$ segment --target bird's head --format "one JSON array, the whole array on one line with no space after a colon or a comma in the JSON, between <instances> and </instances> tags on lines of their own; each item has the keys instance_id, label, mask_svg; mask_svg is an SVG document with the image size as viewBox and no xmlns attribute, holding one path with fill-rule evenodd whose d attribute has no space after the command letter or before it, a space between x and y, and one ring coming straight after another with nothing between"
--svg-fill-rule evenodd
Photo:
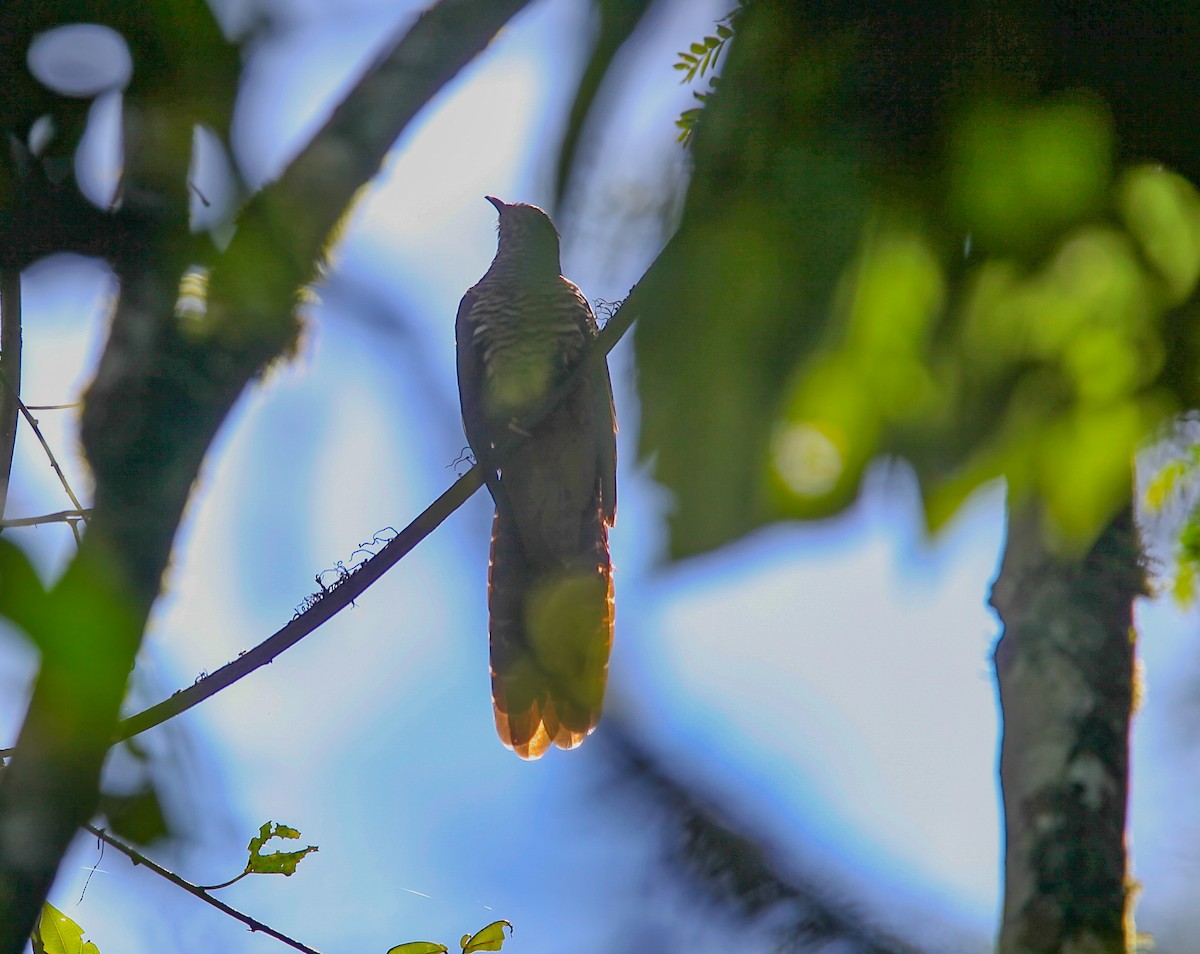
<instances>
[{"instance_id":1,"label":"bird's head","mask_svg":"<svg viewBox=\"0 0 1200 954\"><path fill-rule=\"evenodd\" d=\"M486 196L487 200L496 208L499 215L498 227L499 237L497 259L519 261L523 268L539 271L552 271L556 275L560 273L559 237L551 220L543 210L535 206L523 203L507 203L492 196Z\"/></svg>"}]
</instances>

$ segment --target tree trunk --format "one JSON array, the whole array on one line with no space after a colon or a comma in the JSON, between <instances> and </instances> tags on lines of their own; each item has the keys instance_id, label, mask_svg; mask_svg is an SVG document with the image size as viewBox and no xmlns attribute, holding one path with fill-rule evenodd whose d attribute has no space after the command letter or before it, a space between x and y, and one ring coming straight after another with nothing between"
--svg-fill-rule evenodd
<instances>
[{"instance_id":1,"label":"tree trunk","mask_svg":"<svg viewBox=\"0 0 1200 954\"><path fill-rule=\"evenodd\" d=\"M1144 592L1143 570L1130 507L1116 515L1086 554L1071 559L1049 549L1035 508L1010 511L1006 552L990 599L1005 626L995 654L1004 728L1000 764L1006 833L1004 909L998 950L1001 954L1102 954L1132 951L1131 897L1125 842L1129 755L1128 736L1134 689L1133 600Z\"/></svg>"}]
</instances>

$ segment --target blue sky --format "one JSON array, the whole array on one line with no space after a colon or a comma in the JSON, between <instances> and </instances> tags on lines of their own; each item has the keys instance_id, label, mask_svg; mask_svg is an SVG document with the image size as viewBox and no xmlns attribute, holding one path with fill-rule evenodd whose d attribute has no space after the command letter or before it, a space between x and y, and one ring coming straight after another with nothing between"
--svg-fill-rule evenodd
<instances>
[{"instance_id":1,"label":"blue sky","mask_svg":"<svg viewBox=\"0 0 1200 954\"><path fill-rule=\"evenodd\" d=\"M773 528L724 551L674 568L662 565L666 497L636 460L637 407L628 342L612 358L621 428L621 508L613 535L618 613L609 710L704 790L724 797L797 868L857 895L900 931L922 918L945 950L987 949L998 906L1000 825L994 769L998 726L989 654L997 625L985 602L1003 541L1003 500L998 488L982 493L936 542L922 538L912 484L901 466L874 471L858 506L835 521ZM656 820L615 794L601 744L523 764L495 740L487 691L485 583L490 501L480 493L358 603L279 660L142 741L160 760L184 839L150 853L195 882L221 882L242 868L245 842L267 818L290 823L321 849L291 879L254 877L222 893L223 900L323 950L379 951L418 938L448 942L501 916L517 925L511 951L609 950L615 939L669 937L692 951L727 949L735 924L686 921L686 898L657 874ZM545 0L526 11L406 134L355 212L296 361L273 370L235 409L206 464L142 658L134 696L150 703L248 648L285 623L325 570L385 527L401 527L449 484L463 442L454 387L453 318L460 294L482 274L494 251L494 212L482 196L544 202L552 152L587 33L585 5ZM565 270L592 298L621 299L658 249L654 209L682 161L671 121L691 100L670 69L674 51L707 31L729 4L716 0L661 14L642 48L622 62L623 100L610 128L589 146L596 166L586 194L562 219ZM312 131L363 62L403 19L392 2L324 3L290 3L296 20L251 56L235 129L235 155L251 182L269 179ZM1195 620L1162 601L1140 608L1150 695L1138 725L1133 837L1150 912L1167 909L1199 862L1179 836L1186 817L1173 794L1195 771L1179 765L1172 719L1179 654ZM55 889L54 900L106 952L283 950L108 852L76 905L98 852L81 837ZM77 400L98 350L111 280L98 264L58 258L26 274L26 399L37 404ZM9 512L19 516L66 507L36 444L23 431ZM0 642L0 729L14 735L31 656L14 637ZM86 491L72 411L39 414L51 444ZM72 550L67 533L49 527L21 535L51 573Z\"/></svg>"}]
</instances>

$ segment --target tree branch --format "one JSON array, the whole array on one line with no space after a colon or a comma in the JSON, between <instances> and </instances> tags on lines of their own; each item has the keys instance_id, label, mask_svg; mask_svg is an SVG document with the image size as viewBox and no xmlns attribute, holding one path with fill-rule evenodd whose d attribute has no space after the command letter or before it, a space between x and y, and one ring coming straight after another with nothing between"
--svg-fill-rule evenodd
<instances>
[{"instance_id":1,"label":"tree branch","mask_svg":"<svg viewBox=\"0 0 1200 954\"><path fill-rule=\"evenodd\" d=\"M51 448L40 430L39 423L20 397L17 388L12 385L6 377L3 383L9 399L13 401L17 409L29 425L42 447L66 494L74 506L76 512L81 515L87 512L73 491Z\"/></svg>"},{"instance_id":2,"label":"tree branch","mask_svg":"<svg viewBox=\"0 0 1200 954\"><path fill-rule=\"evenodd\" d=\"M22 362L21 274L19 269L3 265L0 269L0 373L8 387L0 388L0 519L4 518L15 445Z\"/></svg>"},{"instance_id":3,"label":"tree branch","mask_svg":"<svg viewBox=\"0 0 1200 954\"><path fill-rule=\"evenodd\" d=\"M919 954L919 948L874 928L853 904L833 899L828 886L784 872L763 841L731 823L725 812L698 792L695 784L670 770L615 719L602 737L616 768L618 785L639 789L637 794L662 806L672 823L660 828L671 856L667 866L674 874L689 875L707 895L726 904L748 920L770 917L778 924L779 950L847 949L864 954Z\"/></svg>"},{"instance_id":4,"label":"tree branch","mask_svg":"<svg viewBox=\"0 0 1200 954\"><path fill-rule=\"evenodd\" d=\"M264 933L305 954L321 954L313 948L284 934L214 897L203 888L194 884L156 863L130 846L122 842L106 831L91 824L84 824L84 828L99 839L125 855L136 865L141 865L190 894L246 925L251 931Z\"/></svg>"},{"instance_id":5,"label":"tree branch","mask_svg":"<svg viewBox=\"0 0 1200 954\"><path fill-rule=\"evenodd\" d=\"M1005 628L994 652L1003 720L1000 773L1005 823L1005 883L1003 917L997 950L1003 954L1067 950L1121 952L1132 950L1130 904L1132 899L1125 836L1129 775L1129 733L1134 686L1133 602L1146 588L1131 508L1127 505L1104 530L1088 553L1070 560L1048 548L1039 512L1029 504L1011 509L1003 563L990 598Z\"/></svg>"},{"instance_id":6,"label":"tree branch","mask_svg":"<svg viewBox=\"0 0 1200 954\"><path fill-rule=\"evenodd\" d=\"M123 720L119 725L113 739L114 744L149 730L190 709L272 661L359 598L380 578L410 552L472 495L483 483L480 468L474 465L375 555L333 586L315 602L278 631L238 658L164 700ZM636 285L622 305L616 309L575 370L549 394L544 402L517 422L510 449L563 401L575 387L586 363L608 354L636 320L637 312ZM0 758L12 756L16 749L0 749Z\"/></svg>"},{"instance_id":7,"label":"tree branch","mask_svg":"<svg viewBox=\"0 0 1200 954\"><path fill-rule=\"evenodd\" d=\"M73 523L80 520L86 520L92 512L86 508L79 510L66 510L38 516L21 518L13 518L0 521L0 528L28 527L44 525L54 523Z\"/></svg>"},{"instance_id":8,"label":"tree branch","mask_svg":"<svg viewBox=\"0 0 1200 954\"><path fill-rule=\"evenodd\" d=\"M322 245L352 197L371 177L410 119L473 58L528 0L444 0L424 13L406 34L370 69L280 179L252 200L240 218L237 236L212 269L208 310L200 327L176 321L173 314L179 278L190 261L192 240L187 228L186 175L192 118L174 114L162 100L131 98L126 107L126 200L147 210L148 225L116 259L122 295L82 416L82 439L95 479L94 517L79 552L55 592L56 606L73 607L72 598L111 603L110 620L77 610L55 617L59 631L43 634L46 651L12 764L0 780L0 954L20 954L73 834L95 806L100 766L116 730L120 702L196 475L218 428L248 383L293 342L298 327L293 308L298 290L314 276Z\"/></svg>"}]
</instances>

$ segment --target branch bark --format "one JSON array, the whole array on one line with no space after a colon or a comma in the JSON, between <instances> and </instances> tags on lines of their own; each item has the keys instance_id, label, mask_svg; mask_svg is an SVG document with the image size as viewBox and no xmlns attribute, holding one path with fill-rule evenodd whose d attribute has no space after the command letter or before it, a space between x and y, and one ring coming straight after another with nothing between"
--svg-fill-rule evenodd
<instances>
[{"instance_id":1,"label":"branch bark","mask_svg":"<svg viewBox=\"0 0 1200 954\"><path fill-rule=\"evenodd\" d=\"M15 445L21 383L22 354L21 279L20 269L4 266L0 268L0 375L4 379L0 384L0 521L5 515L14 449Z\"/></svg>"},{"instance_id":2,"label":"branch bark","mask_svg":"<svg viewBox=\"0 0 1200 954\"><path fill-rule=\"evenodd\" d=\"M212 270L207 319L196 327L174 318L175 291L187 259L186 210L180 223L178 196L186 177L164 184L162 155L179 153L179 135L169 130L176 117L156 113L151 103L131 132L153 138L167 128L167 140L146 143L126 141L126 183L170 189L160 229L143 234L114 264L122 282L122 298L83 412L82 439L96 480L93 520L80 552L55 590L54 604L64 609L42 635L43 662L13 759L0 784L0 954L20 954L70 840L95 806L100 768L116 728L119 706L188 496L208 447L226 415L249 381L291 344L296 332L294 305L298 290L313 277L323 244L355 192L374 175L387 151L413 116L472 59L528 0L443 0L420 17L394 47L371 68L281 179L251 201L240 220L237 236ZM151 157L146 180L138 179L136 165L143 156Z\"/></svg>"},{"instance_id":3,"label":"branch bark","mask_svg":"<svg viewBox=\"0 0 1200 954\"><path fill-rule=\"evenodd\" d=\"M1146 591L1131 509L1127 507L1112 521L1085 556L1074 560L1055 555L1045 544L1038 514L1029 507L1010 513L1005 557L990 599L1005 627L994 654L1004 722L1000 767L1006 834L1004 907L998 951L1002 954L1113 954L1132 950L1131 894L1124 836L1128 793L1129 736L1134 680L1133 600Z\"/></svg>"}]
</instances>

